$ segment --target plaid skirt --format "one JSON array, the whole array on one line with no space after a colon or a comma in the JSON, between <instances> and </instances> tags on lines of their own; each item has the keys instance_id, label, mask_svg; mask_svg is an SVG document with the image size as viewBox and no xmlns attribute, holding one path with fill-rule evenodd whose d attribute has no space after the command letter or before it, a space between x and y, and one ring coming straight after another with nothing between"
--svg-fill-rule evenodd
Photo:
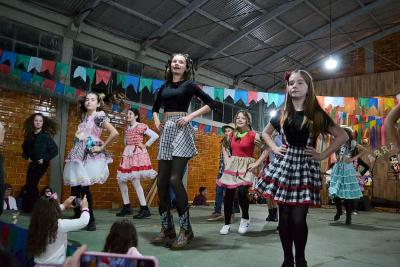
<instances>
[{"instance_id":1,"label":"plaid skirt","mask_svg":"<svg viewBox=\"0 0 400 267\"><path fill-rule=\"evenodd\" d=\"M175 157L182 157L191 158L197 154L197 151L195 145L195 131L190 123L182 127L178 127L175 122L180 118L187 115L183 113L181 114L168 115L164 116L162 124L163 126L160 138L157 160L171 160Z\"/></svg>"},{"instance_id":2,"label":"plaid skirt","mask_svg":"<svg viewBox=\"0 0 400 267\"><path fill-rule=\"evenodd\" d=\"M284 157L280 157L276 156L274 160L263 170L263 173L255 185L255 190L257 191L265 197L273 199L278 203L289 205L306 205L319 206L321 205L320 194L321 183L320 172L320 165L318 161L310 160L309 156L306 155L303 147L288 146L288 149Z\"/></svg>"}]
</instances>

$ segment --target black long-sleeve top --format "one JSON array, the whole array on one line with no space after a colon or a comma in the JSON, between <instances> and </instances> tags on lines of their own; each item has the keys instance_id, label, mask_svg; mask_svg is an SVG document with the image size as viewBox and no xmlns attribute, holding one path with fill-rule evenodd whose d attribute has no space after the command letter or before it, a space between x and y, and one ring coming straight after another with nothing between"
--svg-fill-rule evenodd
<instances>
[{"instance_id":1,"label":"black long-sleeve top","mask_svg":"<svg viewBox=\"0 0 400 267\"><path fill-rule=\"evenodd\" d=\"M165 112L187 112L190 102L193 96L197 96L207 105L212 109L215 109L215 101L211 97L201 90L199 86L193 81L182 81L177 83L167 83L162 86L159 90L156 97L153 107L152 111L158 113L161 107L163 107Z\"/></svg>"},{"instance_id":2,"label":"black long-sleeve top","mask_svg":"<svg viewBox=\"0 0 400 267\"><path fill-rule=\"evenodd\" d=\"M30 138L25 139L22 145L23 151L23 157L26 159L31 159L32 161L36 161L42 159L45 161L49 161L58 155L58 148L56 144L50 135L46 132L40 131L39 133L35 134Z\"/></svg>"}]
</instances>

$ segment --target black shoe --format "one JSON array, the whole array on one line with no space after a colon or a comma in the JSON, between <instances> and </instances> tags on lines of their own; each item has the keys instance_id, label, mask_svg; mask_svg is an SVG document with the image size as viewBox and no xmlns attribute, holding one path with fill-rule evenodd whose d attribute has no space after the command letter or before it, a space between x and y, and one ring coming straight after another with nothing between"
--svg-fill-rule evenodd
<instances>
[{"instance_id":1,"label":"black shoe","mask_svg":"<svg viewBox=\"0 0 400 267\"><path fill-rule=\"evenodd\" d=\"M147 206L142 206L141 205L140 210L138 214L133 216L134 219L142 219L148 217L152 216L151 215L151 214Z\"/></svg>"},{"instance_id":2,"label":"black shoe","mask_svg":"<svg viewBox=\"0 0 400 267\"><path fill-rule=\"evenodd\" d=\"M346 223L345 221L346 225L351 225L351 212L347 212L349 213L346 213Z\"/></svg>"},{"instance_id":3,"label":"black shoe","mask_svg":"<svg viewBox=\"0 0 400 267\"><path fill-rule=\"evenodd\" d=\"M95 222L89 222L89 223L86 227L86 231L96 231L96 226Z\"/></svg>"},{"instance_id":4,"label":"black shoe","mask_svg":"<svg viewBox=\"0 0 400 267\"><path fill-rule=\"evenodd\" d=\"M272 221L277 222L278 222L278 215L277 208L273 208L272 211Z\"/></svg>"},{"instance_id":5,"label":"black shoe","mask_svg":"<svg viewBox=\"0 0 400 267\"><path fill-rule=\"evenodd\" d=\"M121 217L123 217L127 215L132 215L133 212L130 204L124 204L124 205L120 212L117 213L116 216Z\"/></svg>"},{"instance_id":6,"label":"black shoe","mask_svg":"<svg viewBox=\"0 0 400 267\"><path fill-rule=\"evenodd\" d=\"M341 211L337 211L337 212L334 217L334 221L338 221L340 218L342 214L342 212Z\"/></svg>"}]
</instances>

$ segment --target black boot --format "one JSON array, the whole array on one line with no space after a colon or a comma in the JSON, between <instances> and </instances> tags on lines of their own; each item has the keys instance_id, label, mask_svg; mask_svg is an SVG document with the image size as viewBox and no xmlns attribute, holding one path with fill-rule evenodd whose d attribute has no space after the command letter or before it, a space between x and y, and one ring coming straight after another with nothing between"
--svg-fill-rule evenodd
<instances>
[{"instance_id":1,"label":"black boot","mask_svg":"<svg viewBox=\"0 0 400 267\"><path fill-rule=\"evenodd\" d=\"M342 210L342 206L341 199L339 198L335 198L335 203L337 212L336 213L334 217L334 221L338 221L339 220L341 215L343 214Z\"/></svg>"},{"instance_id":2,"label":"black boot","mask_svg":"<svg viewBox=\"0 0 400 267\"><path fill-rule=\"evenodd\" d=\"M277 208L273 208L272 210L273 216L272 221L277 222L278 222L278 215Z\"/></svg>"},{"instance_id":3,"label":"black boot","mask_svg":"<svg viewBox=\"0 0 400 267\"><path fill-rule=\"evenodd\" d=\"M151 215L150 211L147 205L145 206L140 206L140 210L138 214L133 216L134 219L142 219L148 217L152 216Z\"/></svg>"},{"instance_id":4,"label":"black boot","mask_svg":"<svg viewBox=\"0 0 400 267\"><path fill-rule=\"evenodd\" d=\"M151 240L151 243L156 244L163 244L172 242L176 237L176 233L173 221L173 218L170 212L171 211L166 211L162 212L160 211L161 230L159 234Z\"/></svg>"},{"instance_id":5,"label":"black boot","mask_svg":"<svg viewBox=\"0 0 400 267\"><path fill-rule=\"evenodd\" d=\"M354 200L345 200L346 216L346 225L351 225L351 221L352 213L351 202Z\"/></svg>"},{"instance_id":6,"label":"black boot","mask_svg":"<svg viewBox=\"0 0 400 267\"><path fill-rule=\"evenodd\" d=\"M120 212L117 213L116 216L121 217L123 217L127 215L131 215L133 212L131 206L131 205L129 202L128 204L124 204L123 207Z\"/></svg>"},{"instance_id":7,"label":"black boot","mask_svg":"<svg viewBox=\"0 0 400 267\"><path fill-rule=\"evenodd\" d=\"M189 243L194 237L194 236L190 222L189 215L189 208L186 208L184 213L183 214L179 216L180 231L179 235L176 240L172 243L171 249L180 249L186 247Z\"/></svg>"},{"instance_id":8,"label":"black boot","mask_svg":"<svg viewBox=\"0 0 400 267\"><path fill-rule=\"evenodd\" d=\"M268 215L266 219L266 221L273 221L273 209L268 209Z\"/></svg>"}]
</instances>

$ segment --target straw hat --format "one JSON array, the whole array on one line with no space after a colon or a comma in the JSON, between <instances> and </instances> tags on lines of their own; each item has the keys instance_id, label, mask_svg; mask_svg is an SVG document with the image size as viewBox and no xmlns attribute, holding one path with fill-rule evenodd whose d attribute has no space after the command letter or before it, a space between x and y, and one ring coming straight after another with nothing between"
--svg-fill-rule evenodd
<instances>
[{"instance_id":1,"label":"straw hat","mask_svg":"<svg viewBox=\"0 0 400 267\"><path fill-rule=\"evenodd\" d=\"M235 124L231 122L232 123L226 124L223 126L222 127L222 131L224 132L226 128L231 128L233 131L235 128Z\"/></svg>"}]
</instances>

